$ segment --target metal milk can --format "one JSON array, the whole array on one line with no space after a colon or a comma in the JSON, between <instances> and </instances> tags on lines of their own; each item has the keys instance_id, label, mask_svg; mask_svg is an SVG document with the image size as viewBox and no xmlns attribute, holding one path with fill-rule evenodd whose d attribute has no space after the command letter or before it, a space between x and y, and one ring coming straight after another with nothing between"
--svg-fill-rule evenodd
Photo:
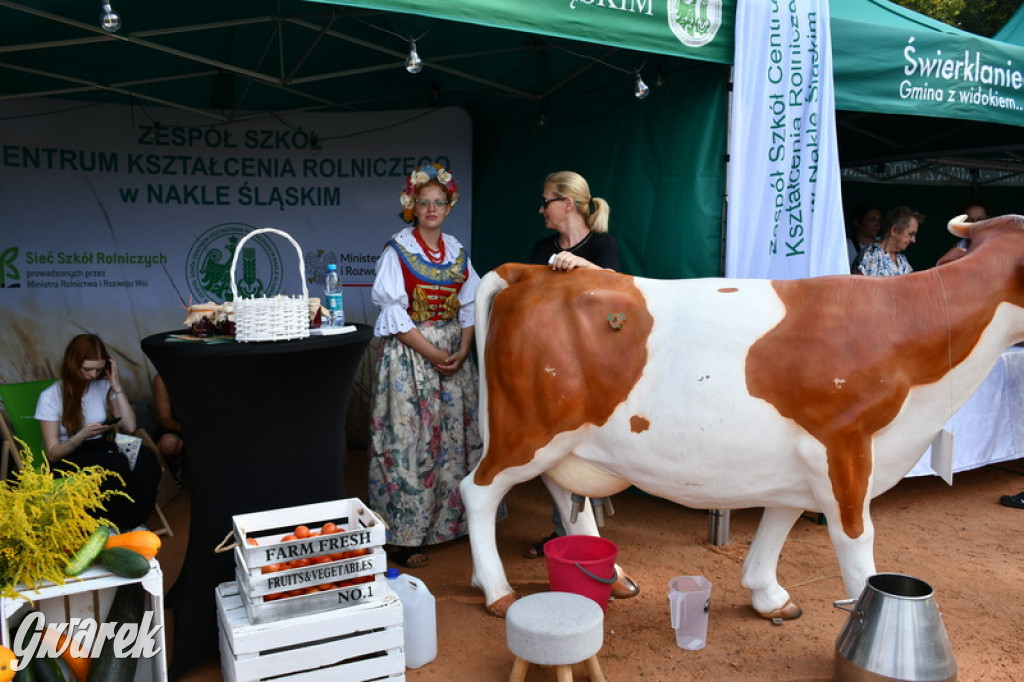
<instances>
[{"instance_id":1,"label":"metal milk can","mask_svg":"<svg viewBox=\"0 0 1024 682\"><path fill-rule=\"evenodd\" d=\"M957 666L952 648L933 597L934 591L928 583L906 575L882 572L869 577L859 598L836 601L834 605L850 614L836 641L833 680L837 682L888 682L893 680L913 682L951 682L957 680Z\"/></svg>"}]
</instances>

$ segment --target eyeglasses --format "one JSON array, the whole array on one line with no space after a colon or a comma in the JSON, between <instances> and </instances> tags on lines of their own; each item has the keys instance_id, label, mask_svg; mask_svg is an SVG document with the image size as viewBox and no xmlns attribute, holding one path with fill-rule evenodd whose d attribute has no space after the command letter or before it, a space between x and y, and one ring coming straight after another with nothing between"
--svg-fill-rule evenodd
<instances>
[{"instance_id":1,"label":"eyeglasses","mask_svg":"<svg viewBox=\"0 0 1024 682\"><path fill-rule=\"evenodd\" d=\"M564 201L567 197L556 197L548 198L542 197L541 210L546 209L549 204L553 202Z\"/></svg>"},{"instance_id":2,"label":"eyeglasses","mask_svg":"<svg viewBox=\"0 0 1024 682\"><path fill-rule=\"evenodd\" d=\"M448 205L450 201L444 200L429 200L417 199L415 202L416 206L420 208L428 208L432 206L437 209L442 209Z\"/></svg>"}]
</instances>

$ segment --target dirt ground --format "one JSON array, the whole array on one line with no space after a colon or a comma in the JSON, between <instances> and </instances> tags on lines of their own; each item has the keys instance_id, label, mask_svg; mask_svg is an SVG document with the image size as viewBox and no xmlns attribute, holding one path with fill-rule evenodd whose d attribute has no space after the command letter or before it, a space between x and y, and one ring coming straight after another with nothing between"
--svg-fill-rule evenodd
<instances>
[{"instance_id":1,"label":"dirt ground","mask_svg":"<svg viewBox=\"0 0 1024 682\"><path fill-rule=\"evenodd\" d=\"M759 509L733 511L728 545L709 545L707 514L629 490L614 497L616 516L609 518L603 534L620 546L619 562L640 584L643 593L634 599L611 602L606 615L604 645L598 657L608 682L714 680L831 680L835 641L848 616L832 603L846 597L825 526L802 518L792 530L779 563L779 580L804 611L802 618L777 626L754 615L740 581L741 566L761 513ZM1024 627L1024 511L998 505L998 495L1024 490L1024 459L956 475L951 489L937 477L907 479L874 502L876 570L908 574L931 584L958 662L960 681L1020 680L1024 672L1024 651L1020 642ZM464 539L429 550L430 565L413 573L427 583L437 600L439 655L433 663L406 673L408 682L505 682L514 658L506 647L504 621L484 614L482 593L471 585L470 543ZM508 498L509 517L498 526L499 549L511 582L521 596L548 589L545 561L523 558L524 548L550 531L550 501L539 480L515 488ZM667 583L674 575L703 574L713 583L707 648L698 652L677 648L668 615ZM161 557L170 586L177 571L185 541L184 531L166 541ZM221 679L218 660L213 659L188 671L182 681L203 682ZM174 500L169 509L178 529L187 529L187 495ZM530 666L527 682L554 681L555 669ZM587 679L583 665L573 668L576 680Z\"/></svg>"}]
</instances>

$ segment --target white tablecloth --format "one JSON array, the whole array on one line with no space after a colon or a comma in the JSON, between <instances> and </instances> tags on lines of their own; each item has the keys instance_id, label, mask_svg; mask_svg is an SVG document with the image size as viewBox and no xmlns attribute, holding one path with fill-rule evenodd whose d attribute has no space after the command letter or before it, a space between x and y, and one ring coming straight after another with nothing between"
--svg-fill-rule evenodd
<instances>
[{"instance_id":1,"label":"white tablecloth","mask_svg":"<svg viewBox=\"0 0 1024 682\"><path fill-rule=\"evenodd\" d=\"M981 386L944 426L953 435L953 473L1024 457L1024 348L1014 346L1005 351ZM931 452L931 447L906 476L937 475L930 466Z\"/></svg>"}]
</instances>

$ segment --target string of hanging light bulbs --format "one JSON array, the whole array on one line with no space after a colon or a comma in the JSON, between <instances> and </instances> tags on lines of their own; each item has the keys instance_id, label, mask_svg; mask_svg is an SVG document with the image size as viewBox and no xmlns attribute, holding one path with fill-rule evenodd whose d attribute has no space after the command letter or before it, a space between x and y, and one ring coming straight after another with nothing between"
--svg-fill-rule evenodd
<instances>
[{"instance_id":1,"label":"string of hanging light bulbs","mask_svg":"<svg viewBox=\"0 0 1024 682\"><path fill-rule=\"evenodd\" d=\"M432 27L416 38L404 36L388 29L376 25L362 19L357 19L363 23L373 28L401 39L407 39L409 44L409 51L405 63L406 70L413 75L419 73L423 67L423 62L418 52L417 43L429 33ZM580 54L563 47L555 46L564 51L578 57L594 61L624 73L632 73L634 80L633 95L640 100L644 99L650 94L650 89L641 76L641 72L646 62L636 69L632 71L608 63L598 58Z\"/></svg>"},{"instance_id":2,"label":"string of hanging light bulbs","mask_svg":"<svg viewBox=\"0 0 1024 682\"><path fill-rule=\"evenodd\" d=\"M627 69L609 63L599 58L578 53L562 46L555 45L554 47L562 51L577 57L593 61L599 63L623 73L631 73L634 77L634 85L633 94L637 99L642 100L646 98L650 93L650 88L642 79L641 72L646 64L646 61L640 65L637 69L631 71Z\"/></svg>"}]
</instances>

